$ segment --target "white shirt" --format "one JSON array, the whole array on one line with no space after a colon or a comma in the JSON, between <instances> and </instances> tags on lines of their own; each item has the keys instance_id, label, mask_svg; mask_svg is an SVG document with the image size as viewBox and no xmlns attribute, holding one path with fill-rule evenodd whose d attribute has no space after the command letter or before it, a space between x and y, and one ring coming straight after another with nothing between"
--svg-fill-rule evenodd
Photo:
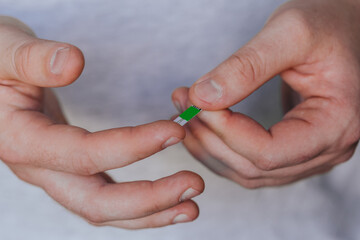
<instances>
[{"instance_id":1,"label":"white shirt","mask_svg":"<svg viewBox=\"0 0 360 240\"><path fill-rule=\"evenodd\" d=\"M136 125L161 119L167 119L176 112L171 103L171 92L178 86L189 86L198 78L224 60L254 36L262 27L268 16L285 0L185 0L181 1L167 0L148 1L144 0L99 1L91 0L50 0L46 1L2 0L0 4L1 13L19 18L33 28L39 37L72 43L83 51L86 59L86 66L79 80L70 86L56 89L65 111L72 124L86 128L92 131L128 125ZM129 231L110 228L95 228L65 210L39 189L18 180L4 165L0 163L0 239L12 239L64 239L221 239L360 239L360 190L358 186L359 150L350 162L342 165L329 174L305 180L285 187L247 190L210 172L189 155L181 145L177 145L138 163L110 172L115 179L122 181L145 179L153 180L185 169L197 172L205 179L206 189L203 195L195 199L200 207L201 215L195 222L157 229L138 231ZM267 127L281 119L279 79L275 79L234 108L253 117Z\"/></svg>"}]
</instances>

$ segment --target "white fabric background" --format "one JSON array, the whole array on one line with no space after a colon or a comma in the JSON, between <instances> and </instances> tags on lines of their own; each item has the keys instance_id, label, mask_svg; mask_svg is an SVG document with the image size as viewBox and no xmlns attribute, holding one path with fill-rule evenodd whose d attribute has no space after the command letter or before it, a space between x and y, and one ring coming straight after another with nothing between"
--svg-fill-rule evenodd
<instances>
[{"instance_id":1,"label":"white fabric background","mask_svg":"<svg viewBox=\"0 0 360 240\"><path fill-rule=\"evenodd\" d=\"M254 36L259 31L269 15L284 0L217 0L185 0L181 1L167 0L148 1L144 0L107 0L103 1L69 0L0 0L0 13L17 17L32 27L39 37L69 42L83 50L86 60L85 70L77 82L68 87L56 89L71 123L93 131L114 127L139 124L168 118L175 113L170 98L173 89L183 85L187 86L219 63ZM351 161L337 168L329 174L309 179L286 187L254 190L247 190L210 172L191 157L180 144L142 161L125 168L111 171L112 175L119 181L127 181L143 179L156 179L184 169L196 171L205 179L206 189L203 195L195 199L200 206L201 214L195 222L157 229L134 231L111 228L95 228L78 217L68 212L45 194L42 190L22 182L13 175L4 164L0 163L0 240L23 239L92 239L228 239L360 239L360 195L358 171L360 154L359 149ZM270 126L281 118L279 91L279 79L274 79L233 109L250 115L266 126Z\"/></svg>"}]
</instances>

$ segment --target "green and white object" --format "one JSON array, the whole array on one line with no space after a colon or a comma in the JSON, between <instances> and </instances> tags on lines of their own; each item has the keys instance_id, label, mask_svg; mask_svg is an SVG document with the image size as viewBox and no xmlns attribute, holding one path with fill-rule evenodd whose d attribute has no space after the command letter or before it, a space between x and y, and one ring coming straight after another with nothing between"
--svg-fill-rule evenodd
<instances>
[{"instance_id":1,"label":"green and white object","mask_svg":"<svg viewBox=\"0 0 360 240\"><path fill-rule=\"evenodd\" d=\"M201 111L201 109L193 105L186 110L178 117L173 121L177 123L182 126L183 126L194 117Z\"/></svg>"}]
</instances>

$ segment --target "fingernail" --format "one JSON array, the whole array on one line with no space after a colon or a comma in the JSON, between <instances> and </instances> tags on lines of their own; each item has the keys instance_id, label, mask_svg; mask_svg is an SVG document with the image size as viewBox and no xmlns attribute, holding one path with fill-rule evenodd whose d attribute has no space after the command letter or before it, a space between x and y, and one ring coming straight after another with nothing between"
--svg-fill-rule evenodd
<instances>
[{"instance_id":1,"label":"fingernail","mask_svg":"<svg viewBox=\"0 0 360 240\"><path fill-rule=\"evenodd\" d=\"M174 101L174 105L175 107L178 111L179 113L183 112L181 110L181 106L179 102L178 101Z\"/></svg>"},{"instance_id":2,"label":"fingernail","mask_svg":"<svg viewBox=\"0 0 360 240\"><path fill-rule=\"evenodd\" d=\"M180 214L176 216L173 220L174 225L176 223L178 223L186 222L190 221L190 219L186 214Z\"/></svg>"},{"instance_id":3,"label":"fingernail","mask_svg":"<svg viewBox=\"0 0 360 240\"><path fill-rule=\"evenodd\" d=\"M217 84L214 80L210 79L203 81L195 85L194 90L195 93L197 97L206 102L211 103L219 99L222 95L222 90L219 84Z\"/></svg>"},{"instance_id":4,"label":"fingernail","mask_svg":"<svg viewBox=\"0 0 360 240\"><path fill-rule=\"evenodd\" d=\"M195 190L192 188L188 188L181 196L179 200L181 202L186 201L184 200L188 200L200 194L200 192L196 190Z\"/></svg>"},{"instance_id":5,"label":"fingernail","mask_svg":"<svg viewBox=\"0 0 360 240\"><path fill-rule=\"evenodd\" d=\"M69 53L70 48L68 47L63 47L58 49L57 49L53 56L52 57L50 62L51 72L55 74L60 74L62 71L66 63Z\"/></svg>"},{"instance_id":6,"label":"fingernail","mask_svg":"<svg viewBox=\"0 0 360 240\"><path fill-rule=\"evenodd\" d=\"M176 137L171 137L161 146L164 148L166 148L175 144L179 142L180 142L181 139Z\"/></svg>"}]
</instances>

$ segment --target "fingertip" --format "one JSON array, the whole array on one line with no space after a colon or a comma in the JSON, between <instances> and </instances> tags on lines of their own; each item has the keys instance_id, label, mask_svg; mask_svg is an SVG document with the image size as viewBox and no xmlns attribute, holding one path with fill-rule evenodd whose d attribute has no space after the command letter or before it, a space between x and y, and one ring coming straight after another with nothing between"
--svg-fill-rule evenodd
<instances>
[{"instance_id":1,"label":"fingertip","mask_svg":"<svg viewBox=\"0 0 360 240\"><path fill-rule=\"evenodd\" d=\"M198 218L199 214L199 208L197 204L192 200L188 200L177 205L164 210L142 218L133 219L107 222L104 224L99 224L95 223L95 226L107 226L105 225L123 228L130 230L133 230L147 228L154 228L167 226L173 224L191 222ZM94 225L91 221L90 223Z\"/></svg>"},{"instance_id":2,"label":"fingertip","mask_svg":"<svg viewBox=\"0 0 360 240\"><path fill-rule=\"evenodd\" d=\"M189 209L189 213L188 215L191 221L193 221L197 219L199 217L200 213L200 209L198 205L195 201L191 200L189 200L185 202L185 207Z\"/></svg>"},{"instance_id":3,"label":"fingertip","mask_svg":"<svg viewBox=\"0 0 360 240\"><path fill-rule=\"evenodd\" d=\"M190 199L190 198L185 199L183 195L188 189L192 189L197 192L197 195L195 196L202 194L205 188L205 183L202 177L196 173L189 171L185 170L177 173L174 176L178 177L183 185L183 192L181 198L180 196L180 200L182 197L182 201Z\"/></svg>"},{"instance_id":4,"label":"fingertip","mask_svg":"<svg viewBox=\"0 0 360 240\"><path fill-rule=\"evenodd\" d=\"M198 205L194 201L190 200L188 200L178 205L176 208L175 216L172 221L173 224L182 223L191 222L197 219L200 213Z\"/></svg>"},{"instance_id":5,"label":"fingertip","mask_svg":"<svg viewBox=\"0 0 360 240\"><path fill-rule=\"evenodd\" d=\"M188 89L190 88L186 87L178 87L180 88L176 88L172 93L172 100L178 100L186 95L187 95Z\"/></svg>"},{"instance_id":6,"label":"fingertip","mask_svg":"<svg viewBox=\"0 0 360 240\"><path fill-rule=\"evenodd\" d=\"M166 129L166 133L171 136L174 137L178 138L182 140L185 138L186 132L185 134L185 129L178 124L170 120L161 120L157 122L161 125L157 126L161 129Z\"/></svg>"},{"instance_id":7,"label":"fingertip","mask_svg":"<svg viewBox=\"0 0 360 240\"><path fill-rule=\"evenodd\" d=\"M224 93L225 90L223 84L220 80L217 68L201 77L189 88L188 93L189 101L196 106L202 109L207 110L218 110L220 105L224 105L222 103L224 99L225 94Z\"/></svg>"},{"instance_id":8,"label":"fingertip","mask_svg":"<svg viewBox=\"0 0 360 240\"><path fill-rule=\"evenodd\" d=\"M177 88L173 93L172 97L174 104L178 103L180 105L181 111L179 112L182 112L192 105L194 105L202 109L203 108L199 106L195 103L189 99L189 90L191 90L187 87L179 87L181 88Z\"/></svg>"},{"instance_id":9,"label":"fingertip","mask_svg":"<svg viewBox=\"0 0 360 240\"><path fill-rule=\"evenodd\" d=\"M188 97L189 101L193 103L196 106L202 109L206 109L208 108L210 104L198 98L194 91L194 88L197 83L195 83L195 84L191 86L188 90Z\"/></svg>"},{"instance_id":10,"label":"fingertip","mask_svg":"<svg viewBox=\"0 0 360 240\"><path fill-rule=\"evenodd\" d=\"M205 184L202 178L197 174L193 172L189 171L181 171L169 176L165 177L154 182L154 188L152 189L157 189L157 194L161 195L166 196L166 202L171 202L175 204L189 200L201 194L204 190ZM171 189L172 193L169 192Z\"/></svg>"},{"instance_id":11,"label":"fingertip","mask_svg":"<svg viewBox=\"0 0 360 240\"><path fill-rule=\"evenodd\" d=\"M144 131L141 135L145 135L152 138L156 140L154 143L158 146L156 151L159 151L176 144L180 142L184 139L186 134L184 128L182 127L178 124L173 121L169 120L160 120L155 122L144 125L145 128L139 128L139 130L142 129L147 129L145 133Z\"/></svg>"},{"instance_id":12,"label":"fingertip","mask_svg":"<svg viewBox=\"0 0 360 240\"><path fill-rule=\"evenodd\" d=\"M185 110L184 107L186 104L188 97L188 88L186 87L180 87L176 89L175 89L172 94L172 101L177 109L180 113L184 111Z\"/></svg>"},{"instance_id":13,"label":"fingertip","mask_svg":"<svg viewBox=\"0 0 360 240\"><path fill-rule=\"evenodd\" d=\"M220 102L221 98L219 101L215 102L209 102L205 101L198 97L198 96L195 89L199 83L195 83L195 84L191 86L188 90L188 98L191 103L196 106L204 110L219 110L225 107L223 107L219 105L224 105Z\"/></svg>"},{"instance_id":14,"label":"fingertip","mask_svg":"<svg viewBox=\"0 0 360 240\"><path fill-rule=\"evenodd\" d=\"M48 67L49 67L48 71L55 87L59 87L68 85L72 83L79 77L83 70L85 63L84 56L81 50L75 46L68 44L58 44L52 49Z\"/></svg>"},{"instance_id":15,"label":"fingertip","mask_svg":"<svg viewBox=\"0 0 360 240\"><path fill-rule=\"evenodd\" d=\"M83 70L85 63L84 55L83 54L81 50L75 46L71 45L69 45L69 55L68 60L65 65L63 71L61 72L59 77L62 78L62 86L68 85L75 81L81 74Z\"/></svg>"}]
</instances>

